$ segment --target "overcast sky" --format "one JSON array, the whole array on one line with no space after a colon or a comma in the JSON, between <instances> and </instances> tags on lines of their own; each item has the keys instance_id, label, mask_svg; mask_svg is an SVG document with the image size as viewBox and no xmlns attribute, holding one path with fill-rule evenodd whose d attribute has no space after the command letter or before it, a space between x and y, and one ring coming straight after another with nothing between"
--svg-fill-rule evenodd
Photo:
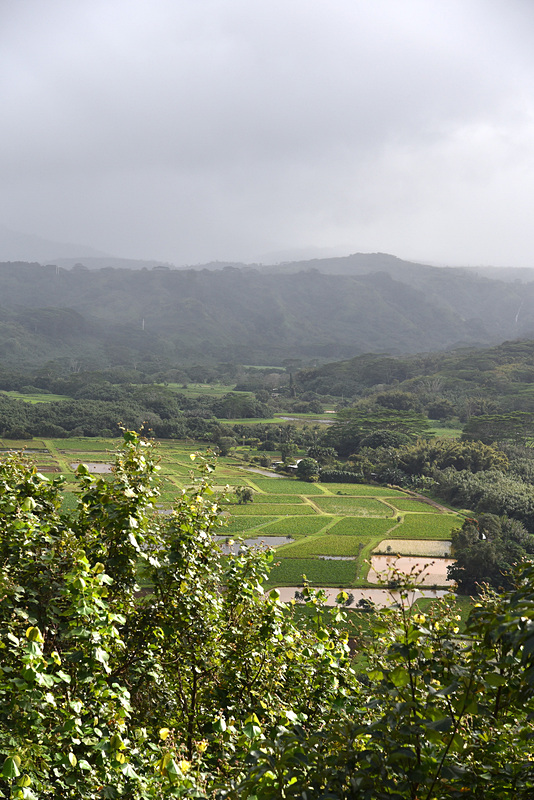
<instances>
[{"instance_id":1,"label":"overcast sky","mask_svg":"<svg viewBox=\"0 0 534 800\"><path fill-rule=\"evenodd\" d=\"M403 258L446 264L534 266L534 0L0 0L0 224L55 240L81 242L118 256L162 259L179 265L214 260L266 261L311 255L385 251Z\"/></svg>"}]
</instances>

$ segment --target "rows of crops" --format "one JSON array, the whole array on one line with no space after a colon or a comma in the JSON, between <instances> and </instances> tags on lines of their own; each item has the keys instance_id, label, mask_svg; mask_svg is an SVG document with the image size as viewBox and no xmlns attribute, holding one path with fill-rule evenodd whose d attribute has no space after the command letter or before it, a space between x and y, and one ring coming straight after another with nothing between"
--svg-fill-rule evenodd
<instances>
[{"instance_id":1,"label":"rows of crops","mask_svg":"<svg viewBox=\"0 0 534 800\"><path fill-rule=\"evenodd\" d=\"M389 487L353 484L314 484L288 478L268 477L246 470L230 458L221 459L213 477L222 510L222 518L227 524L223 531L228 537L246 539L261 537L267 544L271 536L282 537L285 543L277 547L276 562L271 577L272 583L282 585L301 585L304 574L315 585L347 586L365 585L369 561L375 549L386 552L380 545L384 540L420 542L419 546L411 545L411 555L432 556L437 550L431 541L449 539L451 530L461 524L461 518L456 514ZM83 460L103 467L111 462L110 452L117 443L110 440L77 438L66 440L39 440L31 443L32 456L44 472L62 472L70 481L73 477L73 465ZM176 496L191 484L194 465L190 458L191 444L160 443L161 506L170 508ZM247 486L253 490L253 503L238 504L234 491L236 486ZM73 506L74 500L69 483L65 493L65 505ZM10 442L4 446L16 447L25 444ZM406 546L397 550L406 552ZM391 551L398 551L390 544Z\"/></svg>"}]
</instances>

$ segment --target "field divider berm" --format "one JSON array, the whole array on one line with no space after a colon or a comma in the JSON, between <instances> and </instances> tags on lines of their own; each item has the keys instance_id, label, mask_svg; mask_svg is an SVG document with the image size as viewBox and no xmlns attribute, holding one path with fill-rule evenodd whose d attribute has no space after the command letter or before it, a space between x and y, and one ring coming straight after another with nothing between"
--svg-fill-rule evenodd
<instances>
[{"instance_id":1,"label":"field divider berm","mask_svg":"<svg viewBox=\"0 0 534 800\"><path fill-rule=\"evenodd\" d=\"M302 499L304 504L310 505L314 510L317 513L322 515L326 515L325 511L321 509L310 498L304 495L299 495Z\"/></svg>"}]
</instances>

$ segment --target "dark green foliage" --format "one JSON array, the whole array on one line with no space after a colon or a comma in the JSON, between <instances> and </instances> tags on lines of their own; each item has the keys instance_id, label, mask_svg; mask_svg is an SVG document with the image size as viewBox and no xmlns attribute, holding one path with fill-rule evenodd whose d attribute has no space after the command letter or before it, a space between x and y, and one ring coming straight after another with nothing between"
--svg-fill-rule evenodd
<instances>
[{"instance_id":1,"label":"dark green foliage","mask_svg":"<svg viewBox=\"0 0 534 800\"><path fill-rule=\"evenodd\" d=\"M461 313L436 301L441 292L426 297L413 287L384 275L327 275L310 271L297 274L273 274L256 270L176 270L162 271L114 269L68 271L34 264L0 264L0 294L4 306L0 342L0 354L14 363L41 364L56 358L75 358L107 365L161 364L172 366L189 358L258 363L258 358L274 359L302 357L341 358L360 352L383 351L400 348L409 352L452 345L460 339L492 341L503 326L474 326L463 321ZM503 318L505 338L513 314ZM381 383L384 370L377 370L372 383ZM494 313L501 318L503 309L494 302ZM502 304L502 290L494 289Z\"/></svg>"},{"instance_id":2,"label":"dark green foliage","mask_svg":"<svg viewBox=\"0 0 534 800\"><path fill-rule=\"evenodd\" d=\"M437 438L429 440L420 440L413 445L401 448L397 454L396 466L410 475L424 475L431 476L436 469L446 469L451 467L457 470L467 470L473 473L495 469L506 471L508 460L500 450L477 441L460 442L455 440Z\"/></svg>"},{"instance_id":3,"label":"dark green foliage","mask_svg":"<svg viewBox=\"0 0 534 800\"><path fill-rule=\"evenodd\" d=\"M308 457L301 459L298 463L296 472L299 479L308 481L319 478L319 464L315 459Z\"/></svg>"},{"instance_id":4,"label":"dark green foliage","mask_svg":"<svg viewBox=\"0 0 534 800\"><path fill-rule=\"evenodd\" d=\"M245 504L249 502L253 502L254 498L254 493L253 489L247 486L239 486L235 488L235 493L239 504Z\"/></svg>"},{"instance_id":5,"label":"dark green foliage","mask_svg":"<svg viewBox=\"0 0 534 800\"><path fill-rule=\"evenodd\" d=\"M521 522L530 532L534 532L534 497L531 484L512 476L508 476L498 471L481 472L474 474L466 470L458 471L451 468L435 472L435 481L434 490L438 495L457 507L470 508L480 512L500 515L504 514Z\"/></svg>"},{"instance_id":6,"label":"dark green foliage","mask_svg":"<svg viewBox=\"0 0 534 800\"><path fill-rule=\"evenodd\" d=\"M428 422L422 415L407 411L396 411L389 409L376 410L363 407L355 407L338 412L338 421L329 427L323 438L325 445L334 447L340 456L346 457L355 452L361 447L364 439L378 430L403 434L413 439L423 435L428 427Z\"/></svg>"},{"instance_id":7,"label":"dark green foliage","mask_svg":"<svg viewBox=\"0 0 534 800\"><path fill-rule=\"evenodd\" d=\"M410 442L410 436L401 432L387 429L383 430L378 429L367 435L360 440L360 448L368 448L375 449L380 447L393 448L397 448Z\"/></svg>"},{"instance_id":8,"label":"dark green foliage","mask_svg":"<svg viewBox=\"0 0 534 800\"><path fill-rule=\"evenodd\" d=\"M516 412L512 413L476 416L471 417L466 424L463 431L463 438L467 440L478 440L489 444L496 441L509 441L523 444L534 437L534 412Z\"/></svg>"},{"instance_id":9,"label":"dark green foliage","mask_svg":"<svg viewBox=\"0 0 534 800\"><path fill-rule=\"evenodd\" d=\"M448 569L449 577L457 582L461 592L465 594L475 594L480 591L481 586L486 583L495 588L511 588L513 584L512 568L534 554L534 538L521 523L516 520L485 513L476 519L467 519L461 529L453 531L451 537L453 554L456 560Z\"/></svg>"},{"instance_id":10,"label":"dark green foliage","mask_svg":"<svg viewBox=\"0 0 534 800\"><path fill-rule=\"evenodd\" d=\"M359 473L350 472L345 470L321 469L319 473L320 482L331 483L364 483L365 481L363 475Z\"/></svg>"},{"instance_id":11,"label":"dark green foliage","mask_svg":"<svg viewBox=\"0 0 534 800\"><path fill-rule=\"evenodd\" d=\"M332 463L332 461L336 459L337 454L334 448L330 447L326 447L316 444L315 444L308 448L307 453L308 456L316 460L321 466Z\"/></svg>"}]
</instances>

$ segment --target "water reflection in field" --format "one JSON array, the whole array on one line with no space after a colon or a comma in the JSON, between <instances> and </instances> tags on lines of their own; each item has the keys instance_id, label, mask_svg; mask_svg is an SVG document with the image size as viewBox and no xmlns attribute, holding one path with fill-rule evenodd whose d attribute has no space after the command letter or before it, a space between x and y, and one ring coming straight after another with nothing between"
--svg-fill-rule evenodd
<instances>
[{"instance_id":1,"label":"water reflection in field","mask_svg":"<svg viewBox=\"0 0 534 800\"><path fill-rule=\"evenodd\" d=\"M385 579L390 569L395 569L407 575L413 575L422 570L418 581L427 586L447 584L449 580L447 576L447 567L454 563L454 559L446 558L433 558L418 556L373 555L371 559L371 568L366 579L372 583L378 583L380 578Z\"/></svg>"},{"instance_id":2,"label":"water reflection in field","mask_svg":"<svg viewBox=\"0 0 534 800\"><path fill-rule=\"evenodd\" d=\"M391 590L374 588L360 589L356 588L350 589L344 589L329 587L320 587L327 597L326 606L335 606L337 597L341 591L345 591L349 596L353 594L353 602L347 607L352 608L358 607L362 600L364 604L367 601L381 607L392 605L400 600L400 596L398 592ZM407 601L409 605L421 598L425 598L436 599L449 594L449 590L437 589L423 589L411 591L408 596ZM295 599L295 593L302 593L302 587L279 587L278 589L282 602L289 602Z\"/></svg>"},{"instance_id":3,"label":"water reflection in field","mask_svg":"<svg viewBox=\"0 0 534 800\"><path fill-rule=\"evenodd\" d=\"M279 547L283 545L292 543L294 540L290 537L273 536L257 537L253 537L240 541L234 541L232 537L224 536L216 536L215 539L225 543L220 544L222 552L226 555L230 553L237 554L240 549L248 548L253 546L266 548L269 547ZM230 541L234 542L231 544L227 543Z\"/></svg>"}]
</instances>

